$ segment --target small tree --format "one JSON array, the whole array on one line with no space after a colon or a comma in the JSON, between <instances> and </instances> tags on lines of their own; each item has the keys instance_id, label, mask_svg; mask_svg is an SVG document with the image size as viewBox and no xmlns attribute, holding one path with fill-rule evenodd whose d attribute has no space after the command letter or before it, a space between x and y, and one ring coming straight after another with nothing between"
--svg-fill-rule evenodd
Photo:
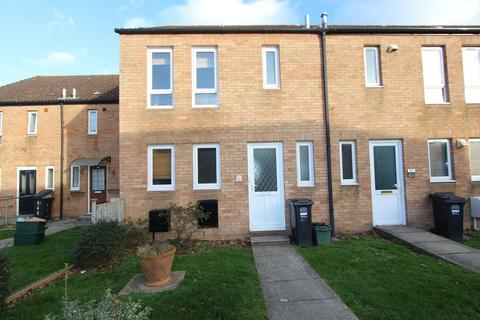
<instances>
[{"instance_id":1,"label":"small tree","mask_svg":"<svg viewBox=\"0 0 480 320\"><path fill-rule=\"evenodd\" d=\"M209 213L202 210L198 203L194 203L190 202L185 206L180 206L172 203L171 210L172 221L174 225L173 231L174 233L174 244L179 251L183 251L189 248L191 244L191 239L194 233L198 228L198 222L204 221L209 218Z\"/></svg>"}]
</instances>

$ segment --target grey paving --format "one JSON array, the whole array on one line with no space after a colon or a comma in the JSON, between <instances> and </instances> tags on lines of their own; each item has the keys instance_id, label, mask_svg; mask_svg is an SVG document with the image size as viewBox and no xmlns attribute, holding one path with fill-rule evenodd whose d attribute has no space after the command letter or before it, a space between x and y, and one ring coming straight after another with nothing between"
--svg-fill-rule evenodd
<instances>
[{"instance_id":1,"label":"grey paving","mask_svg":"<svg viewBox=\"0 0 480 320\"><path fill-rule=\"evenodd\" d=\"M186 272L184 271L172 271L171 276L171 280L167 283L163 285L153 287L145 285L144 280L145 279L143 274L136 274L126 285L119 293L119 295L124 295L134 293L158 293L173 290L184 280Z\"/></svg>"},{"instance_id":2,"label":"grey paving","mask_svg":"<svg viewBox=\"0 0 480 320\"><path fill-rule=\"evenodd\" d=\"M374 229L385 238L398 242L415 250L438 258L463 267L476 272L480 272L480 250L476 249L434 234L421 229L407 226L379 226Z\"/></svg>"},{"instance_id":3,"label":"grey paving","mask_svg":"<svg viewBox=\"0 0 480 320\"><path fill-rule=\"evenodd\" d=\"M89 223L87 222L81 221L74 219L67 219L63 220L60 220L47 223L47 228L45 232L46 236L60 232L66 230L82 225L85 225ZM0 240L0 249L13 246L13 238L10 238L6 239Z\"/></svg>"},{"instance_id":4,"label":"grey paving","mask_svg":"<svg viewBox=\"0 0 480 320\"><path fill-rule=\"evenodd\" d=\"M258 274L261 282L263 295L267 304L268 313L271 320L295 320L300 319L304 320L341 319L358 319L353 313L340 299L328 285L290 245L260 245L252 244L252 249Z\"/></svg>"}]
</instances>

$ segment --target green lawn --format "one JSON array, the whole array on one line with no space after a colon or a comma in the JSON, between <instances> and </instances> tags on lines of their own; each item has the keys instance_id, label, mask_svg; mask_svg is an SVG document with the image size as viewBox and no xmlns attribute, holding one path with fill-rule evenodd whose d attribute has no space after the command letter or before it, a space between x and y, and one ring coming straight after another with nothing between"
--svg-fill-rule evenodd
<instances>
[{"instance_id":1,"label":"green lawn","mask_svg":"<svg viewBox=\"0 0 480 320\"><path fill-rule=\"evenodd\" d=\"M317 247L309 249L298 248L298 250L312 266L328 283L342 299L354 312L360 319L480 319L480 275L457 266L446 263L424 255L418 254L406 248L383 239L371 237L341 240L328 247Z\"/></svg>"},{"instance_id":2,"label":"green lawn","mask_svg":"<svg viewBox=\"0 0 480 320\"><path fill-rule=\"evenodd\" d=\"M0 240L10 238L12 238L14 234L16 228L8 226L10 227L1 227L0 230Z\"/></svg>"},{"instance_id":3,"label":"green lawn","mask_svg":"<svg viewBox=\"0 0 480 320\"><path fill-rule=\"evenodd\" d=\"M254 263L252 254L250 249L231 246L217 246L204 249L197 253L176 256L173 270L183 270L187 271L185 280L174 291L150 295L142 294L131 295L133 298L143 301L143 305L153 308L151 319L267 319L266 309ZM141 272L137 257L129 254L121 264L107 271L93 271L71 277L68 282L68 295L70 299L78 299L83 302L101 297L107 288L111 288L113 293L119 292L134 274ZM63 280L52 284L19 301L15 306L7 312L4 319L42 319L47 314L59 314L64 290ZM57 259L60 265L70 257L65 254L67 250L62 247L57 249L62 257ZM23 268L16 263L15 282L19 283L18 268L22 269L22 274L26 275L30 266ZM51 241L50 245L54 246L72 240L60 241ZM74 233L66 233L74 239ZM53 249L49 255L55 255Z\"/></svg>"},{"instance_id":4,"label":"green lawn","mask_svg":"<svg viewBox=\"0 0 480 320\"><path fill-rule=\"evenodd\" d=\"M468 238L468 240L464 240L463 243L468 246L475 248L480 249L480 231L471 231L467 233L465 238L469 237Z\"/></svg>"}]
</instances>

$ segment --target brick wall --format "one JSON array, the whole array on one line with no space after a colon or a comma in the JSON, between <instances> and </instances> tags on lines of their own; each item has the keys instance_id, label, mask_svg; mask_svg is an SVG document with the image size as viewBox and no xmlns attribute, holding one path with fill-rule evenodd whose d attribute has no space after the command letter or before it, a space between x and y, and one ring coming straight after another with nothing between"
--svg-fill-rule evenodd
<instances>
[{"instance_id":1,"label":"brick wall","mask_svg":"<svg viewBox=\"0 0 480 320\"><path fill-rule=\"evenodd\" d=\"M17 167L37 167L37 192L45 188L45 166L55 166L55 179L54 204L52 214L56 219L60 214L59 202L60 192L60 168L61 164L60 155L60 108L58 104L48 106L16 106L0 107L3 117L3 140L0 149L1 185L0 196L17 196ZM65 134L64 138L65 154L63 171L64 191L64 217L77 217L87 212L87 167L82 167L81 188L79 192L70 192L70 163L78 158L102 158L108 156L112 156L112 163L108 164L108 179L109 197L118 197L119 192L118 177L118 105L64 105L64 120ZM87 113L88 109L98 109L98 135L87 135ZM28 111L38 111L37 135L31 136L27 134ZM16 213L15 201L10 201L9 213Z\"/></svg>"}]
</instances>

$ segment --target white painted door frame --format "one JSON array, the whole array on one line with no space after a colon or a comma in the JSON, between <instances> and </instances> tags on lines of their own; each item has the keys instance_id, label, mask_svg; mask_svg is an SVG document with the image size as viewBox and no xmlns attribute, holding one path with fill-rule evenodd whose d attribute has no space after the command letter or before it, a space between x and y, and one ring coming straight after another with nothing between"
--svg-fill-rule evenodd
<instances>
[{"instance_id":1,"label":"white painted door frame","mask_svg":"<svg viewBox=\"0 0 480 320\"><path fill-rule=\"evenodd\" d=\"M268 142L264 143L248 143L248 179L249 201L249 221L250 231L272 231L285 230L286 226L285 215L284 174L283 169L283 143L279 142ZM276 191L255 191L254 153L255 149L275 149L276 159L276 168L277 186Z\"/></svg>"},{"instance_id":2,"label":"white painted door frame","mask_svg":"<svg viewBox=\"0 0 480 320\"><path fill-rule=\"evenodd\" d=\"M373 225L406 225L406 220L405 187L403 169L403 155L402 140L371 140L369 143L370 169L371 179L372 215ZM388 188L381 190L377 190L375 178L374 147L377 146L395 146L396 175L397 179L396 187Z\"/></svg>"}]
</instances>

